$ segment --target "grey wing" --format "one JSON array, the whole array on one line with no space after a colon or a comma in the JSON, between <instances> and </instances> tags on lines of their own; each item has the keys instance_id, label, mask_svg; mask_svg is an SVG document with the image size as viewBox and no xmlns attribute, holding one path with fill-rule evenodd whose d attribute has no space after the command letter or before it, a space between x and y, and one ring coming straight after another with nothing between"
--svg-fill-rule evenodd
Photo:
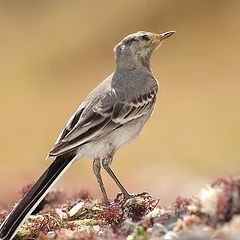
<instances>
[{"instance_id":1,"label":"grey wing","mask_svg":"<svg viewBox=\"0 0 240 240\"><path fill-rule=\"evenodd\" d=\"M50 151L49 156L57 156L71 151L82 145L99 138L111 132L125 124L144 115L149 112L152 108L155 102L156 96L156 92L154 90L146 94L142 95L137 99L134 99L130 101L118 101L116 95L115 97L114 92L110 92L106 94L104 98L96 103L91 109L80 108L71 118L59 137L53 149Z\"/></svg>"}]
</instances>

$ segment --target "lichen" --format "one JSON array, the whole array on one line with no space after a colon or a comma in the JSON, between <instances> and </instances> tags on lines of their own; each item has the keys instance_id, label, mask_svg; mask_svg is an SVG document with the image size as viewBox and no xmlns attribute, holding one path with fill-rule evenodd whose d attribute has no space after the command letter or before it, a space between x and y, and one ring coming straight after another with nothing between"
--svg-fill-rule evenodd
<instances>
[{"instance_id":1,"label":"lichen","mask_svg":"<svg viewBox=\"0 0 240 240\"><path fill-rule=\"evenodd\" d=\"M204 240L223 239L239 239L235 237L240 235L240 177L227 177L219 179L203 188L198 195L190 198L184 198L178 197L174 203L168 207L161 207L158 200L147 194L139 194L125 200L122 194L118 194L112 203L108 207L100 201L92 199L86 191L75 194L64 202L60 196L64 193L61 191L54 191L49 193L40 211L36 215L31 215L25 223L19 230L15 239L23 240L30 239L46 240L51 239L57 240L78 239L115 239L119 240L123 239L132 240L159 239L200 239ZM2 222L9 212L5 209L0 209L0 221Z\"/></svg>"}]
</instances>

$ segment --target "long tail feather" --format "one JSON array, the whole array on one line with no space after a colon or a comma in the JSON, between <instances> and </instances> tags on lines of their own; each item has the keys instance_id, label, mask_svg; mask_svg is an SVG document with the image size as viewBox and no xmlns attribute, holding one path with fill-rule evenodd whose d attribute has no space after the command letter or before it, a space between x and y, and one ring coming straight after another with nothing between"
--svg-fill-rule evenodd
<instances>
[{"instance_id":1,"label":"long tail feather","mask_svg":"<svg viewBox=\"0 0 240 240\"><path fill-rule=\"evenodd\" d=\"M20 226L21 226L29 215L30 215L43 199L49 191L50 189L64 173L68 169L72 163L75 155L68 156L70 155L58 156L54 161L49 167L42 175L24 197L16 206L8 216L5 220L0 227L0 239L5 240L11 240L15 235Z\"/></svg>"}]
</instances>

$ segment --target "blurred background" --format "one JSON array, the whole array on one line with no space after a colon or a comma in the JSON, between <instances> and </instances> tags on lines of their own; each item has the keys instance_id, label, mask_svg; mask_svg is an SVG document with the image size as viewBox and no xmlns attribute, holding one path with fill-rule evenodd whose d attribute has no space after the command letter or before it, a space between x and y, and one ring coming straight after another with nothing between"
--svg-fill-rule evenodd
<instances>
[{"instance_id":1,"label":"blurred background","mask_svg":"<svg viewBox=\"0 0 240 240\"><path fill-rule=\"evenodd\" d=\"M82 1L0 1L0 102L1 106L0 143L1 148L0 169L1 190L0 195L0 204L5 204L16 199L19 189L24 185L37 179L50 163L51 159L45 162L45 158L68 119L92 89L114 70L115 65L112 48L126 35L141 30L151 31L159 33L173 29L178 32L165 42L152 59L152 68L160 83L160 91L155 112L137 141L118 151L112 166L119 178L130 192L139 192L146 191L159 198L162 205L169 204L179 195L187 197L197 193L202 186L218 176L239 173L240 169L240 56L240 1L210 0L164 0ZM75 164L55 187L70 190L87 188L94 197L101 197L92 169L92 160L83 159ZM109 195L114 198L118 190L112 180L104 173L104 178Z\"/></svg>"}]
</instances>

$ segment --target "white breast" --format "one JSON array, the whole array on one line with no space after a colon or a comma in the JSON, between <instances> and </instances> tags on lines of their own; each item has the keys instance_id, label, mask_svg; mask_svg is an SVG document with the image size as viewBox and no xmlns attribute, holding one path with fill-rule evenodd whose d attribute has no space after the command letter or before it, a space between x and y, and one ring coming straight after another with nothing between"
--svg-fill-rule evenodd
<instances>
[{"instance_id":1,"label":"white breast","mask_svg":"<svg viewBox=\"0 0 240 240\"><path fill-rule=\"evenodd\" d=\"M76 159L82 158L83 157L87 157L92 159L95 158L102 158L105 156L114 152L119 148L131 142L137 138L144 125L149 118L151 114L151 112L148 113L150 114L147 114L139 119L137 119L117 129L103 137L82 146L78 149L78 153L76 157Z\"/></svg>"}]
</instances>

